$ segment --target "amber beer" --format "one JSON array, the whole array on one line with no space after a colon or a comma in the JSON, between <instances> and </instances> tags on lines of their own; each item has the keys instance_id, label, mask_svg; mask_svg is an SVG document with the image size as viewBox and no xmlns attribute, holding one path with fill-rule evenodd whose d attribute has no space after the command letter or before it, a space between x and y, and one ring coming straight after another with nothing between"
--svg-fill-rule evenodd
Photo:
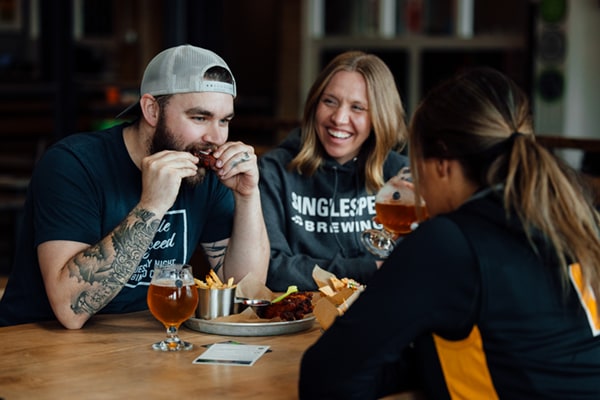
<instances>
[{"instance_id":1,"label":"amber beer","mask_svg":"<svg viewBox=\"0 0 600 400\"><path fill-rule=\"evenodd\" d=\"M158 281L151 284L148 291L148 305L150 310L154 317L160 321L166 326L178 326L192 316L198 303L198 292L194 283L177 288L174 281Z\"/></svg>"},{"instance_id":2,"label":"amber beer","mask_svg":"<svg viewBox=\"0 0 600 400\"><path fill-rule=\"evenodd\" d=\"M417 211L414 205L410 205L394 203L380 203L376 202L375 205L377 220L389 231L397 235L404 235L411 232L411 225L416 222L418 222ZM426 218L426 210L425 206L421 206L420 214L423 219Z\"/></svg>"}]
</instances>

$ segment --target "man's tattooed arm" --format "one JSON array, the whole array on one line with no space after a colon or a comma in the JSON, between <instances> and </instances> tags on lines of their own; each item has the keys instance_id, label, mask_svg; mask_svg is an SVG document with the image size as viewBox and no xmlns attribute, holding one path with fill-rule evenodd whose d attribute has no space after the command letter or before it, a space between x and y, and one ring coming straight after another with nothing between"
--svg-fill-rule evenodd
<instances>
[{"instance_id":1,"label":"man's tattooed arm","mask_svg":"<svg viewBox=\"0 0 600 400\"><path fill-rule=\"evenodd\" d=\"M68 264L69 274L83 284L83 290L73 297L71 308L75 314L86 314L93 315L105 306L118 294L129 278L135 271L141 259L151 242L158 228L160 221L152 212L142 209L136 208L129 214L125 220L100 242L75 256Z\"/></svg>"},{"instance_id":2,"label":"man's tattooed arm","mask_svg":"<svg viewBox=\"0 0 600 400\"><path fill-rule=\"evenodd\" d=\"M224 276L224 272L222 268L227 248L228 240L217 241L219 242L207 243L202 243L202 246L207 257L210 267L218 274L221 279L228 279Z\"/></svg>"}]
</instances>

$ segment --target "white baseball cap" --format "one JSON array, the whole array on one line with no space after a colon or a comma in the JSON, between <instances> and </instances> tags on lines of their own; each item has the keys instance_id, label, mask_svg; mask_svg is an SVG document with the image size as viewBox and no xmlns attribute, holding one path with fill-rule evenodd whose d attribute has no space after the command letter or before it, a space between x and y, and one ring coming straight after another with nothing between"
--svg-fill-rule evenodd
<instances>
[{"instance_id":1,"label":"white baseball cap","mask_svg":"<svg viewBox=\"0 0 600 400\"><path fill-rule=\"evenodd\" d=\"M153 96L197 92L219 92L236 96L236 86L234 77L225 61L215 53L209 50L189 45L181 45L164 50L154 57L146 67L142 80L140 90L140 96L147 93ZM211 67L221 67L229 72L233 83L205 79L205 74ZM139 100L121 112L116 118L120 118L139 107Z\"/></svg>"}]
</instances>

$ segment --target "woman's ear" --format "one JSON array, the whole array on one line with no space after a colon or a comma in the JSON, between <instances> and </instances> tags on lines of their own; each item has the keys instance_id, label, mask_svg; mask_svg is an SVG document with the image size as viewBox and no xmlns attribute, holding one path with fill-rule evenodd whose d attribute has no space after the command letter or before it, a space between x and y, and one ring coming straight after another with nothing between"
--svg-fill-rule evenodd
<instances>
[{"instance_id":1,"label":"woman's ear","mask_svg":"<svg viewBox=\"0 0 600 400\"><path fill-rule=\"evenodd\" d=\"M438 158L435 162L436 171L439 177L442 178L446 178L450 176L451 172L451 165L450 161L446 159Z\"/></svg>"},{"instance_id":2,"label":"woman's ear","mask_svg":"<svg viewBox=\"0 0 600 400\"><path fill-rule=\"evenodd\" d=\"M140 99L140 107L144 118L153 128L157 125L159 113L159 106L156 100L152 95L148 94L144 94Z\"/></svg>"},{"instance_id":3,"label":"woman's ear","mask_svg":"<svg viewBox=\"0 0 600 400\"><path fill-rule=\"evenodd\" d=\"M436 161L438 162L437 167L439 175L441 179L446 179L453 185L460 181L464 181L466 179L462 165L458 160L452 159L440 159Z\"/></svg>"}]
</instances>

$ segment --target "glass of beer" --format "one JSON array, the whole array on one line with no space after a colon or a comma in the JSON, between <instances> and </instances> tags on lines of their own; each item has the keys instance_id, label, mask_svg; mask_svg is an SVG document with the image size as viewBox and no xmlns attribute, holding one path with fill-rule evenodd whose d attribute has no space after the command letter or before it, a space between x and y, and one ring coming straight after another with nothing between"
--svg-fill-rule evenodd
<instances>
[{"instance_id":1,"label":"glass of beer","mask_svg":"<svg viewBox=\"0 0 600 400\"><path fill-rule=\"evenodd\" d=\"M395 247L397 238L407 234L414 230L418 225L419 220L427 218L427 213L425 203L422 199L417 200L413 189L413 185L410 181L410 169L406 167L399 171L397 175L388 180L378 192L375 199L376 221L382 225L384 229L367 229L361 235L361 239L366 248L373 254L382 259L386 259Z\"/></svg>"},{"instance_id":2,"label":"glass of beer","mask_svg":"<svg viewBox=\"0 0 600 400\"><path fill-rule=\"evenodd\" d=\"M190 350L193 345L180 339L178 335L178 329L181 324L193 315L198 303L198 293L190 265L175 264L164 266L156 266L153 271L152 279L148 290L147 299L148 306L153 316L165 326L167 333L167 338L152 345L154 350L169 351Z\"/></svg>"}]
</instances>

